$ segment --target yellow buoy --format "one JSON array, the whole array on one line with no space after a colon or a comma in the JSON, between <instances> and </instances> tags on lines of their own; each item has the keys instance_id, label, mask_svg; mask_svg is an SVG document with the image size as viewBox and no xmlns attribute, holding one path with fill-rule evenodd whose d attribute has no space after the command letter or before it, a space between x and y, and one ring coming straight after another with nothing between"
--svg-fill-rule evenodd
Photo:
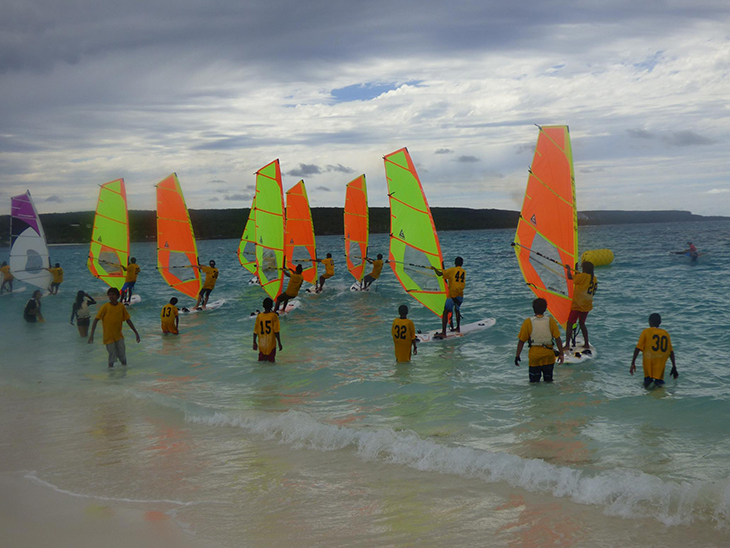
<instances>
[{"instance_id":1,"label":"yellow buoy","mask_svg":"<svg viewBox=\"0 0 730 548\"><path fill-rule=\"evenodd\" d=\"M603 266L611 264L614 259L614 253L609 249L598 249L596 250L589 250L584 252L581 257L581 263L587 261L593 263L594 266Z\"/></svg>"}]
</instances>

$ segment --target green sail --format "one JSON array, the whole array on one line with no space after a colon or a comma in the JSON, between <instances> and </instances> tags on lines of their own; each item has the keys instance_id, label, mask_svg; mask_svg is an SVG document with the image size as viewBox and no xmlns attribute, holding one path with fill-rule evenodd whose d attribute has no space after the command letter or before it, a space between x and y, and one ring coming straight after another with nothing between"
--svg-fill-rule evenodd
<instances>
[{"instance_id":1,"label":"green sail","mask_svg":"<svg viewBox=\"0 0 730 548\"><path fill-rule=\"evenodd\" d=\"M256 227L255 219L256 215L256 199L254 194L254 197L246 224L238 248L238 258L241 265L252 274L256 275L255 231Z\"/></svg>"},{"instance_id":2,"label":"green sail","mask_svg":"<svg viewBox=\"0 0 730 548\"><path fill-rule=\"evenodd\" d=\"M390 207L391 228L389 264L405 291L437 315L441 316L446 298L446 289L443 277L437 276L431 267L442 269L443 263L440 245L429 207L414 165L405 147L384 157Z\"/></svg>"},{"instance_id":3,"label":"green sail","mask_svg":"<svg viewBox=\"0 0 730 548\"><path fill-rule=\"evenodd\" d=\"M278 159L256 172L256 213L255 217L256 259L256 270L262 287L271 298L275 299L281 292L284 275L283 270L285 258L284 253L285 238L284 229L284 199L280 168Z\"/></svg>"},{"instance_id":4,"label":"green sail","mask_svg":"<svg viewBox=\"0 0 730 548\"><path fill-rule=\"evenodd\" d=\"M121 289L125 281L126 273L121 266L127 267L129 254L129 235L126 191L123 179L119 179L101 185L93 227L89 254L87 265L92 275L102 280L110 286Z\"/></svg>"}]
</instances>

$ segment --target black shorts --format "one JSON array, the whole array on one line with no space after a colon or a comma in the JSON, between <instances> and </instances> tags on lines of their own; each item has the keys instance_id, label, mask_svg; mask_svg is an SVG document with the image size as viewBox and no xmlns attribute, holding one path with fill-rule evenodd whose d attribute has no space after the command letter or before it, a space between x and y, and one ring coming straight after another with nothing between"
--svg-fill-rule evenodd
<instances>
[{"instance_id":1,"label":"black shorts","mask_svg":"<svg viewBox=\"0 0 730 548\"><path fill-rule=\"evenodd\" d=\"M540 382L542 376L545 382L553 382L553 376L554 362L553 364L538 366L529 366L529 382L534 383Z\"/></svg>"},{"instance_id":2,"label":"black shorts","mask_svg":"<svg viewBox=\"0 0 730 548\"><path fill-rule=\"evenodd\" d=\"M24 318L26 322L31 323L36 323L37 321L37 316L34 315L24 314L23 318Z\"/></svg>"},{"instance_id":3,"label":"black shorts","mask_svg":"<svg viewBox=\"0 0 730 548\"><path fill-rule=\"evenodd\" d=\"M212 292L212 289L204 288L199 292L199 297L204 297L202 298L209 297L211 292Z\"/></svg>"},{"instance_id":4,"label":"black shorts","mask_svg":"<svg viewBox=\"0 0 730 548\"><path fill-rule=\"evenodd\" d=\"M77 325L80 326L89 326L90 324L90 317L86 317L88 318L77 318Z\"/></svg>"},{"instance_id":5,"label":"black shorts","mask_svg":"<svg viewBox=\"0 0 730 548\"><path fill-rule=\"evenodd\" d=\"M51 288L58 288L62 282L52 282L50 285Z\"/></svg>"},{"instance_id":6,"label":"black shorts","mask_svg":"<svg viewBox=\"0 0 730 548\"><path fill-rule=\"evenodd\" d=\"M363 280L364 283L373 283L376 279L369 275L366 275Z\"/></svg>"}]
</instances>

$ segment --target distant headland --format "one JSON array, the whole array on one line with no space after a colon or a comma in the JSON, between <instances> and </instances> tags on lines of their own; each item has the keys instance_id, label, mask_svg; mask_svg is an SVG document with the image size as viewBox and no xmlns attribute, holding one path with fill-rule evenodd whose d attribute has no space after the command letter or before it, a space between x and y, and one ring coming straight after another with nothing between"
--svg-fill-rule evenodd
<instances>
[{"instance_id":1,"label":"distant headland","mask_svg":"<svg viewBox=\"0 0 730 548\"><path fill-rule=\"evenodd\" d=\"M517 211L489 209L451 208L433 207L432 212L435 225L438 231L515 228L519 215ZM686 211L584 211L578 213L578 225L594 225L656 223L662 222L673 223L700 221L730 220L730 217L696 215ZM240 238L249 213L247 209L190 210L190 216L197 239L221 239ZM41 218L49 244L90 242L94 211L42 214ZM156 237L156 217L154 211L133 211L129 211L130 229L130 239L134 242L153 241ZM311 210L317 235L335 235L343 233L343 208L327 208L318 207ZM389 209L384 207L370 209L370 233L387 233L389 229ZM9 215L0 216L0 241L5 246L9 240Z\"/></svg>"}]
</instances>

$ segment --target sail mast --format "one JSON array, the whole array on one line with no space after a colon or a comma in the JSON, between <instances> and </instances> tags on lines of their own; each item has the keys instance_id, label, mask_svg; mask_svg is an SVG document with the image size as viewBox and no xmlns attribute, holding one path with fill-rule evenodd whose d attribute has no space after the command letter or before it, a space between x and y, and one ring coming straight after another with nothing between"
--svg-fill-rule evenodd
<instances>
[{"instance_id":1,"label":"sail mast","mask_svg":"<svg viewBox=\"0 0 730 548\"><path fill-rule=\"evenodd\" d=\"M255 276L257 275L256 269L255 248L255 234L256 200L254 192L254 196L247 221L238 248L238 258L241 266Z\"/></svg>"}]
</instances>

